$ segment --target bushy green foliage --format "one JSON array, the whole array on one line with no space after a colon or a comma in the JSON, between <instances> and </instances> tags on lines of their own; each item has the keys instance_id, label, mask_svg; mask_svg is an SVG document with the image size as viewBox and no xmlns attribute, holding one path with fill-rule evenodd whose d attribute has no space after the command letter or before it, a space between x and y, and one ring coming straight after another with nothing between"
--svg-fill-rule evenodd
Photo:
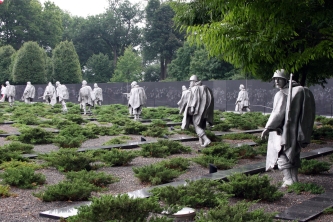
<instances>
[{"instance_id":1,"label":"bushy green foliage","mask_svg":"<svg viewBox=\"0 0 333 222\"><path fill-rule=\"evenodd\" d=\"M1 185L0 183L0 197L4 198L7 197L11 196L10 190L10 186L8 185Z\"/></svg>"},{"instance_id":2,"label":"bushy green foliage","mask_svg":"<svg viewBox=\"0 0 333 222\"><path fill-rule=\"evenodd\" d=\"M124 125L124 130L125 134L142 134L140 133L144 131L147 130L147 126L141 123L142 122L132 121L133 120L126 122L125 127Z\"/></svg>"},{"instance_id":3,"label":"bushy green foliage","mask_svg":"<svg viewBox=\"0 0 333 222\"><path fill-rule=\"evenodd\" d=\"M253 158L259 154L257 152L252 146L248 145L243 145L241 146L232 148L230 149L234 149L234 151L238 154L238 158L244 159L245 158Z\"/></svg>"},{"instance_id":4,"label":"bushy green foliage","mask_svg":"<svg viewBox=\"0 0 333 222\"><path fill-rule=\"evenodd\" d=\"M141 155L145 157L165 157L169 155L183 153L190 153L192 148L183 146L180 142L169 140L162 140L162 139L157 141L157 143L144 144L140 146L141 148Z\"/></svg>"},{"instance_id":5,"label":"bushy green foliage","mask_svg":"<svg viewBox=\"0 0 333 222\"><path fill-rule=\"evenodd\" d=\"M129 120L129 118L113 116L113 118L109 121L112 123L119 126L125 126L126 124Z\"/></svg>"},{"instance_id":6,"label":"bushy green foliage","mask_svg":"<svg viewBox=\"0 0 333 222\"><path fill-rule=\"evenodd\" d=\"M141 134L144 136L159 137L163 137L167 135L171 134L166 127L167 127L166 123L164 121L160 120L153 120L151 124L149 125L147 130L142 132Z\"/></svg>"},{"instance_id":7,"label":"bushy green foliage","mask_svg":"<svg viewBox=\"0 0 333 222\"><path fill-rule=\"evenodd\" d=\"M200 156L193 158L192 159L193 162L195 162L204 167L208 167L208 166L210 163L217 167L217 169L221 170L225 170L230 169L236 164L237 160L235 159L228 159L224 157L216 156L204 155L200 155Z\"/></svg>"},{"instance_id":8,"label":"bushy green foliage","mask_svg":"<svg viewBox=\"0 0 333 222\"><path fill-rule=\"evenodd\" d=\"M127 141L124 140L120 137L116 137L114 138L113 138L110 140L104 143L103 145L110 145L119 144L123 144Z\"/></svg>"},{"instance_id":9,"label":"bushy green foliage","mask_svg":"<svg viewBox=\"0 0 333 222\"><path fill-rule=\"evenodd\" d=\"M156 108L146 108L142 110L142 115L141 115L143 119L163 119L168 117L168 116L167 112L166 107L158 107Z\"/></svg>"},{"instance_id":10,"label":"bushy green foliage","mask_svg":"<svg viewBox=\"0 0 333 222\"><path fill-rule=\"evenodd\" d=\"M160 164L169 169L173 169L179 171L184 171L189 168L190 162L190 161L191 160L180 157L176 157L168 160L161 161Z\"/></svg>"},{"instance_id":11,"label":"bushy green foliage","mask_svg":"<svg viewBox=\"0 0 333 222\"><path fill-rule=\"evenodd\" d=\"M82 170L77 172L73 171L66 173L66 178L70 181L80 180L85 181L98 187L104 187L107 185L118 181L118 179L111 175L109 175L103 172L99 172Z\"/></svg>"},{"instance_id":12,"label":"bushy green foliage","mask_svg":"<svg viewBox=\"0 0 333 222\"><path fill-rule=\"evenodd\" d=\"M68 108L67 114L71 114L80 115L81 113L80 105L78 105L68 106L68 103L66 103L66 104L69 109Z\"/></svg>"},{"instance_id":13,"label":"bushy green foliage","mask_svg":"<svg viewBox=\"0 0 333 222\"><path fill-rule=\"evenodd\" d=\"M331 207L327 208L322 212L325 214L333 214L333 208Z\"/></svg>"},{"instance_id":14,"label":"bushy green foliage","mask_svg":"<svg viewBox=\"0 0 333 222\"><path fill-rule=\"evenodd\" d=\"M302 183L296 182L289 186L287 191L290 192L295 192L297 194L301 194L303 192L310 192L312 194L320 194L325 192L325 189L323 187L313 183Z\"/></svg>"},{"instance_id":15,"label":"bushy green foliage","mask_svg":"<svg viewBox=\"0 0 333 222\"><path fill-rule=\"evenodd\" d=\"M186 184L183 186L176 186L178 187L170 186L166 186L154 188L151 190L149 192L156 196L164 203L168 205L177 205L190 207L194 208L213 207L218 205L219 199L224 198L229 196L220 190L221 183L217 181L206 179L202 179L195 181L186 181Z\"/></svg>"},{"instance_id":16,"label":"bushy green foliage","mask_svg":"<svg viewBox=\"0 0 333 222\"><path fill-rule=\"evenodd\" d=\"M118 149L111 149L110 151L106 151L102 154L99 157L99 158L109 165L114 166L123 166L127 165L135 158L139 155L139 153L135 151L129 151Z\"/></svg>"},{"instance_id":17,"label":"bushy green foliage","mask_svg":"<svg viewBox=\"0 0 333 222\"><path fill-rule=\"evenodd\" d=\"M243 133L232 133L230 134L226 134L222 136L224 140L225 139L234 140L239 140L252 139L252 140L257 138L257 137L251 134Z\"/></svg>"},{"instance_id":18,"label":"bushy green foliage","mask_svg":"<svg viewBox=\"0 0 333 222\"><path fill-rule=\"evenodd\" d=\"M21 134L17 137L20 142L31 144L45 144L52 143L53 138L53 134L51 132L47 132L47 131L39 127L35 127L37 128L25 128L21 130L20 131Z\"/></svg>"},{"instance_id":19,"label":"bushy green foliage","mask_svg":"<svg viewBox=\"0 0 333 222\"><path fill-rule=\"evenodd\" d=\"M260 118L267 118L261 113L249 112L242 115L230 112L224 112L223 115L225 118L225 123L230 124L228 125L232 128L237 128L242 130L246 130L257 129L258 124L258 122L260 126L261 124ZM266 120L265 124L267 122Z\"/></svg>"},{"instance_id":20,"label":"bushy green foliage","mask_svg":"<svg viewBox=\"0 0 333 222\"><path fill-rule=\"evenodd\" d=\"M222 189L226 192L230 194L234 194L234 196L251 200L263 200L272 201L280 199L283 195L283 193L279 192L276 186L270 184L270 178L266 175L262 176L256 175L250 175L248 176L239 172L227 177L228 181L222 184Z\"/></svg>"},{"instance_id":21,"label":"bushy green foliage","mask_svg":"<svg viewBox=\"0 0 333 222\"><path fill-rule=\"evenodd\" d=\"M54 139L53 142L61 148L77 148L81 146L81 145L86 139L83 135L79 135L75 137L71 137L70 135L64 135L66 136L61 135L57 135Z\"/></svg>"},{"instance_id":22,"label":"bushy green foliage","mask_svg":"<svg viewBox=\"0 0 333 222\"><path fill-rule=\"evenodd\" d=\"M122 128L117 125L112 125L111 127L101 126L96 125L98 124L91 123L89 123L85 125L85 128L89 129L89 131L93 132L94 135L99 135L103 136L108 135L110 136L115 135L119 135L122 130Z\"/></svg>"},{"instance_id":23,"label":"bushy green foliage","mask_svg":"<svg viewBox=\"0 0 333 222\"><path fill-rule=\"evenodd\" d=\"M216 207L207 211L201 211L196 214L195 221L198 222L216 221L231 222L246 222L250 221L263 222L273 222L275 217L276 213L267 213L262 209L257 209L252 211L250 210L251 202L241 201L235 204L231 204L225 199L219 199L219 205Z\"/></svg>"},{"instance_id":24,"label":"bushy green foliage","mask_svg":"<svg viewBox=\"0 0 333 222\"><path fill-rule=\"evenodd\" d=\"M16 122L19 123L27 125L38 125L39 121L37 117L37 116L29 114L25 114L27 115L23 115L16 119Z\"/></svg>"},{"instance_id":25,"label":"bushy green foliage","mask_svg":"<svg viewBox=\"0 0 333 222\"><path fill-rule=\"evenodd\" d=\"M92 221L96 222L113 221L140 222L146 222L151 212L152 213L160 213L164 210L159 204L156 198L152 197L148 198L131 198L126 194L114 196L110 195L104 195L98 198L93 197L91 205L86 205L79 207L77 216L70 217L66 220L69 222L88 222Z\"/></svg>"},{"instance_id":26,"label":"bushy green foliage","mask_svg":"<svg viewBox=\"0 0 333 222\"><path fill-rule=\"evenodd\" d=\"M58 151L53 151L47 154L43 154L39 155L39 158L43 159L48 162L48 165L56 167L58 170L67 172L68 171L73 171L88 170L88 171L98 167L98 165L92 165L92 164L95 160L94 153L89 151L85 152L79 152L78 153L76 149L61 149Z\"/></svg>"},{"instance_id":27,"label":"bushy green foliage","mask_svg":"<svg viewBox=\"0 0 333 222\"><path fill-rule=\"evenodd\" d=\"M68 114L63 116L67 119L68 119L68 120L80 125L81 124L87 122L87 120L83 119L81 115L75 114Z\"/></svg>"},{"instance_id":28,"label":"bushy green foliage","mask_svg":"<svg viewBox=\"0 0 333 222\"><path fill-rule=\"evenodd\" d=\"M72 181L63 181L57 184L53 185L47 186L46 190L33 194L37 197L46 202L55 201L80 201L87 200L91 196L91 192L100 190L100 188L93 185L88 182L80 180L74 180Z\"/></svg>"},{"instance_id":29,"label":"bushy green foliage","mask_svg":"<svg viewBox=\"0 0 333 222\"><path fill-rule=\"evenodd\" d=\"M229 130L231 127L229 124L223 121L214 125L213 130L218 131L229 131Z\"/></svg>"},{"instance_id":30,"label":"bushy green foliage","mask_svg":"<svg viewBox=\"0 0 333 222\"><path fill-rule=\"evenodd\" d=\"M330 169L331 165L330 163L322 161L319 161L315 159L310 160L302 159L301 162L301 166L299 169L299 173L306 174L318 174L322 172L327 171Z\"/></svg>"},{"instance_id":31,"label":"bushy green foliage","mask_svg":"<svg viewBox=\"0 0 333 222\"><path fill-rule=\"evenodd\" d=\"M179 176L182 172L180 170L184 169L184 165L178 161L173 162L171 166L172 166L172 169L167 167L170 163L171 165L171 160L167 161L163 161L159 163L149 165L141 167L134 167L132 168L135 174L135 176L139 178L142 183L151 183L152 185L156 185L166 183ZM179 165L176 164L178 163Z\"/></svg>"},{"instance_id":32,"label":"bushy green foliage","mask_svg":"<svg viewBox=\"0 0 333 222\"><path fill-rule=\"evenodd\" d=\"M34 147L35 146L33 146L29 144L25 144L17 141L14 141L8 144L5 144L3 147L8 149L10 151L14 151L22 153L31 153Z\"/></svg>"},{"instance_id":33,"label":"bushy green foliage","mask_svg":"<svg viewBox=\"0 0 333 222\"><path fill-rule=\"evenodd\" d=\"M30 168L34 169L34 170L43 168L43 166L39 164L37 164L33 162L22 161L14 160L10 160L12 161L2 162L0 165L0 169L14 168L21 167L26 168Z\"/></svg>"},{"instance_id":34,"label":"bushy green foliage","mask_svg":"<svg viewBox=\"0 0 333 222\"><path fill-rule=\"evenodd\" d=\"M8 148L4 147L0 147L0 163L1 163L13 160L19 160L23 161L27 159L25 158L23 158L20 152L9 150Z\"/></svg>"},{"instance_id":35,"label":"bushy green foliage","mask_svg":"<svg viewBox=\"0 0 333 222\"><path fill-rule=\"evenodd\" d=\"M40 173L36 174L32 168L28 167L20 166L21 167L11 168L6 168L4 173L0 176L3 178L3 183L7 184L21 188L29 188L27 189L33 188L38 185L44 184L45 180L46 180L44 175Z\"/></svg>"},{"instance_id":36,"label":"bushy green foliage","mask_svg":"<svg viewBox=\"0 0 333 222\"><path fill-rule=\"evenodd\" d=\"M325 125L321 127L314 127L313 130L312 135L312 139L317 140L333 139L333 127L329 125Z\"/></svg>"}]
</instances>

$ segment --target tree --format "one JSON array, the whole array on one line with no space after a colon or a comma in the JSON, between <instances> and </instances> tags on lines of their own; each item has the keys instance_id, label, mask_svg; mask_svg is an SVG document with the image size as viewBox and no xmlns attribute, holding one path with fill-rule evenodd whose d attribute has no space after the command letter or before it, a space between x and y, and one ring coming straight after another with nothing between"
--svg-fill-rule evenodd
<instances>
[{"instance_id":1,"label":"tree","mask_svg":"<svg viewBox=\"0 0 333 222\"><path fill-rule=\"evenodd\" d=\"M4 46L0 47L0 82L3 83L6 81L11 80L10 63L11 65L11 56L16 52L14 48L12 46L8 45L6 46Z\"/></svg>"},{"instance_id":2,"label":"tree","mask_svg":"<svg viewBox=\"0 0 333 222\"><path fill-rule=\"evenodd\" d=\"M259 1L237 0L232 1L220 0L195 0L190 3L178 2L171 5L176 12L175 20L177 24L187 29L190 42L204 44L211 55L218 56L233 64L237 68L241 68L245 72L250 72L264 80L270 79L274 70L283 68L295 74L295 79L299 81L302 85L309 84L325 83L325 79L333 75L331 71L333 52L332 48L333 44L333 1L313 0Z\"/></svg>"},{"instance_id":3,"label":"tree","mask_svg":"<svg viewBox=\"0 0 333 222\"><path fill-rule=\"evenodd\" d=\"M148 64L144 69L144 75L143 77L145 82L158 82L160 77L160 68L159 64Z\"/></svg>"},{"instance_id":4,"label":"tree","mask_svg":"<svg viewBox=\"0 0 333 222\"><path fill-rule=\"evenodd\" d=\"M68 41L64 41L57 45L56 47L53 51L53 73L52 78L53 76L53 81L59 81L62 83L78 83L82 81L82 73L81 71L79 59L74 47L73 43Z\"/></svg>"},{"instance_id":5,"label":"tree","mask_svg":"<svg viewBox=\"0 0 333 222\"><path fill-rule=\"evenodd\" d=\"M129 82L142 80L142 73L141 75L142 69L142 61L141 57L134 52L132 46L129 46L129 47L125 49L124 56L119 57L116 68L115 73L111 79L109 80L112 82Z\"/></svg>"},{"instance_id":6,"label":"tree","mask_svg":"<svg viewBox=\"0 0 333 222\"><path fill-rule=\"evenodd\" d=\"M101 53L97 55L95 54L90 57L87 62L86 67L85 76L88 82L101 83L105 83L109 81L113 72L113 67L112 63L109 59L108 55L105 55Z\"/></svg>"},{"instance_id":7,"label":"tree","mask_svg":"<svg viewBox=\"0 0 333 222\"><path fill-rule=\"evenodd\" d=\"M17 52L13 65L12 73L13 81L17 84L24 84L29 81L35 84L42 84L46 83L46 75L45 71L46 63L46 54L44 50L35 42L26 42Z\"/></svg>"},{"instance_id":8,"label":"tree","mask_svg":"<svg viewBox=\"0 0 333 222\"><path fill-rule=\"evenodd\" d=\"M174 55L177 49L182 46L183 35L178 31L174 27L173 19L174 15L174 11L172 9L169 5L165 3L161 4L159 0L149 0L148 4L145 10L146 14L146 26L144 30L144 35L143 52L145 61L159 60L160 64L160 80L167 78L167 70L168 66L171 62Z\"/></svg>"}]
</instances>

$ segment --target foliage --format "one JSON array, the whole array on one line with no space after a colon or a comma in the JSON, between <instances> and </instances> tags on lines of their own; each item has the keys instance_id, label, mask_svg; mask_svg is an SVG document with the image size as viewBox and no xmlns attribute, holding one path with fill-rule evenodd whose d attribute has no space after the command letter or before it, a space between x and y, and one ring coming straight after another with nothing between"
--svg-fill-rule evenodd
<instances>
[{"instance_id":1,"label":"foliage","mask_svg":"<svg viewBox=\"0 0 333 222\"><path fill-rule=\"evenodd\" d=\"M23 115L18 118L16 122L21 124L30 125L37 125L39 122L38 118L37 117L37 116L29 114L25 114L27 115Z\"/></svg>"},{"instance_id":2,"label":"foliage","mask_svg":"<svg viewBox=\"0 0 333 222\"><path fill-rule=\"evenodd\" d=\"M333 127L329 125L325 125L321 127L314 127L312 133L312 139L318 140L333 139Z\"/></svg>"},{"instance_id":3,"label":"foliage","mask_svg":"<svg viewBox=\"0 0 333 222\"><path fill-rule=\"evenodd\" d=\"M87 61L86 66L87 69L84 74L88 82L97 83L105 83L109 81L113 72L113 65L111 61L109 60L109 56L100 52L98 53L100 54L95 54L91 55Z\"/></svg>"},{"instance_id":4,"label":"foliage","mask_svg":"<svg viewBox=\"0 0 333 222\"><path fill-rule=\"evenodd\" d=\"M16 151L13 151L11 150L6 147L0 147L0 163L13 160L26 160L26 158L23 158L20 152Z\"/></svg>"},{"instance_id":5,"label":"foliage","mask_svg":"<svg viewBox=\"0 0 333 222\"><path fill-rule=\"evenodd\" d=\"M132 160L138 156L138 152L134 151L128 151L114 148L109 151L103 152L99 158L100 159L104 161L104 162L112 166L125 166L129 164Z\"/></svg>"},{"instance_id":6,"label":"foliage","mask_svg":"<svg viewBox=\"0 0 333 222\"><path fill-rule=\"evenodd\" d=\"M208 167L209 164L213 164L215 166L220 170L224 170L231 169L236 163L236 159L228 159L224 157L215 156L201 155L192 159L192 162L193 161L204 167Z\"/></svg>"},{"instance_id":7,"label":"foliage","mask_svg":"<svg viewBox=\"0 0 333 222\"><path fill-rule=\"evenodd\" d=\"M20 134L21 133L18 137L18 140L24 143L35 144L46 144L51 143L53 138L53 134L51 132L47 132L47 131L39 127L36 127L32 128L28 127L29 128L24 128L20 130Z\"/></svg>"},{"instance_id":8,"label":"foliage","mask_svg":"<svg viewBox=\"0 0 333 222\"><path fill-rule=\"evenodd\" d=\"M226 134L222 136L224 138L222 139L237 140L241 140L252 139L257 138L257 137L251 134L241 133L234 133L230 134Z\"/></svg>"},{"instance_id":9,"label":"foliage","mask_svg":"<svg viewBox=\"0 0 333 222\"><path fill-rule=\"evenodd\" d=\"M0 47L0 82L3 83L6 81L7 81L12 79L11 73L9 68L11 63L11 57L14 53L15 55L15 50L11 45L8 45Z\"/></svg>"},{"instance_id":10,"label":"foliage","mask_svg":"<svg viewBox=\"0 0 333 222\"><path fill-rule=\"evenodd\" d=\"M147 64L145 68L144 66L144 74L143 78L144 82L158 82L160 77L160 68L159 64Z\"/></svg>"},{"instance_id":11,"label":"foliage","mask_svg":"<svg viewBox=\"0 0 333 222\"><path fill-rule=\"evenodd\" d=\"M256 150L252 146L248 145L244 145L237 147L233 148L238 155L238 158L243 158L241 159L248 158L253 158L257 156L258 154Z\"/></svg>"},{"instance_id":12,"label":"foliage","mask_svg":"<svg viewBox=\"0 0 333 222\"><path fill-rule=\"evenodd\" d=\"M2 197L2 198L11 196L11 193L9 192L10 190L10 186L8 185L1 185L0 183L0 197Z\"/></svg>"},{"instance_id":13,"label":"foliage","mask_svg":"<svg viewBox=\"0 0 333 222\"><path fill-rule=\"evenodd\" d=\"M178 187L170 186L156 187L149 191L151 193L159 198L164 204L171 205L177 204L177 205L190 207L194 208L213 207L218 205L220 199L225 198L229 196L220 190L221 183L217 181L206 179L202 179L195 181L189 181L187 180L185 186L176 186Z\"/></svg>"},{"instance_id":14,"label":"foliage","mask_svg":"<svg viewBox=\"0 0 333 222\"><path fill-rule=\"evenodd\" d=\"M287 191L290 192L294 192L299 195L300 194L303 192L310 192L312 194L320 194L325 192L325 189L323 187L313 183L302 183L296 182L289 186Z\"/></svg>"},{"instance_id":15,"label":"foliage","mask_svg":"<svg viewBox=\"0 0 333 222\"><path fill-rule=\"evenodd\" d=\"M26 168L30 168L35 170L37 169L41 169L43 166L39 164L37 164L33 162L21 161L12 159L11 161L3 162L0 165L0 169L15 168L19 167Z\"/></svg>"},{"instance_id":16,"label":"foliage","mask_svg":"<svg viewBox=\"0 0 333 222\"><path fill-rule=\"evenodd\" d=\"M213 143L212 146L206 148L202 150L202 154L210 156L223 157L227 159L236 159L238 156L234 148L231 148L229 144L225 143Z\"/></svg>"},{"instance_id":17,"label":"foliage","mask_svg":"<svg viewBox=\"0 0 333 222\"><path fill-rule=\"evenodd\" d=\"M242 130L246 130L257 129L257 124L258 126L259 119L258 115L254 115L253 113L255 112L251 112L251 114L245 113L243 115L230 112L226 112L222 114L225 118L225 123L230 124L228 125L232 128L237 128ZM260 113L260 115L261 115L263 116L264 115Z\"/></svg>"},{"instance_id":18,"label":"foliage","mask_svg":"<svg viewBox=\"0 0 333 222\"><path fill-rule=\"evenodd\" d=\"M264 222L273 222L275 217L276 213L267 213L262 209L258 209L251 211L250 208L253 203L244 201L237 202L236 204L232 205L225 199L219 199L219 205L216 207L207 211L202 211L198 212L195 218L196 222L216 221L233 222L245 222L249 221Z\"/></svg>"},{"instance_id":19,"label":"foliage","mask_svg":"<svg viewBox=\"0 0 333 222\"><path fill-rule=\"evenodd\" d=\"M166 123L164 121L160 120L153 120L151 124L149 125L147 130L142 132L141 134L144 136L159 137L165 137L167 135L171 134L166 127L167 127Z\"/></svg>"},{"instance_id":20,"label":"foliage","mask_svg":"<svg viewBox=\"0 0 333 222\"><path fill-rule=\"evenodd\" d=\"M141 123L142 122L133 121L129 121L125 124L124 129L125 134L139 134L143 131L147 130L147 126Z\"/></svg>"},{"instance_id":21,"label":"foliage","mask_svg":"<svg viewBox=\"0 0 333 222\"><path fill-rule=\"evenodd\" d=\"M327 208L322 212L325 214L333 214L333 208L331 207Z\"/></svg>"},{"instance_id":22,"label":"foliage","mask_svg":"<svg viewBox=\"0 0 333 222\"><path fill-rule=\"evenodd\" d=\"M22 47L18 50L13 64L13 68L12 73L13 81L18 84L25 84L29 81L33 83L38 84L46 83L46 75L45 71L46 65L46 54L42 48L40 48L36 42L25 42Z\"/></svg>"},{"instance_id":23,"label":"foliage","mask_svg":"<svg viewBox=\"0 0 333 222\"><path fill-rule=\"evenodd\" d=\"M7 184L21 188L26 188L28 189L33 188L38 185L44 184L46 179L44 175L40 173L35 173L33 168L22 166L18 166L20 167L12 168L6 168L4 173L0 176L3 178L3 183Z\"/></svg>"},{"instance_id":24,"label":"foliage","mask_svg":"<svg viewBox=\"0 0 333 222\"><path fill-rule=\"evenodd\" d=\"M81 115L75 114L69 114L65 115L65 118L68 119L68 120L80 125L81 124L87 122L87 120L83 119Z\"/></svg>"},{"instance_id":25,"label":"foliage","mask_svg":"<svg viewBox=\"0 0 333 222\"><path fill-rule=\"evenodd\" d=\"M244 72L250 72L263 80L270 80L273 71L282 67L296 75L294 79L302 85L309 84L325 83L325 79L333 76L329 71L332 62L331 41L332 26L330 22L332 18L333 5L331 1L310 1L294 0L272 2L268 1L255 1L249 2L244 0L228 1L218 1L211 0L203 2L199 1L189 2L175 2L171 4L176 14L174 19L176 24L187 31L189 42L205 46L211 56L217 56L231 63L237 68L242 68Z\"/></svg>"},{"instance_id":26,"label":"foliage","mask_svg":"<svg viewBox=\"0 0 333 222\"><path fill-rule=\"evenodd\" d=\"M73 171L66 173L66 179L70 180L68 181L72 181L81 180L87 182L94 185L98 187L103 187L108 186L106 185L119 181L115 177L111 175L107 175L107 174L103 172L99 172L82 170L83 171L73 172Z\"/></svg>"},{"instance_id":27,"label":"foliage","mask_svg":"<svg viewBox=\"0 0 333 222\"><path fill-rule=\"evenodd\" d=\"M4 145L3 148L7 148L9 151L13 151L23 153L31 153L34 147L32 145L28 144L21 143L21 142L14 141L12 142Z\"/></svg>"},{"instance_id":28,"label":"foliage","mask_svg":"<svg viewBox=\"0 0 333 222\"><path fill-rule=\"evenodd\" d=\"M166 183L177 177L182 173L179 169L181 167L183 170L183 163L180 163L178 160L172 164L172 168L168 168L167 165L171 164L171 160L169 161L162 161L162 162L141 167L134 167L132 168L135 174L135 176L139 178L142 183L149 183L153 185L156 185ZM178 166L175 164L179 164Z\"/></svg>"},{"instance_id":29,"label":"foliage","mask_svg":"<svg viewBox=\"0 0 333 222\"><path fill-rule=\"evenodd\" d=\"M299 173L306 174L318 174L322 172L330 170L331 164L327 162L319 161L315 159L310 160L302 159L301 162L301 166L299 169Z\"/></svg>"},{"instance_id":30,"label":"foliage","mask_svg":"<svg viewBox=\"0 0 333 222\"><path fill-rule=\"evenodd\" d=\"M169 140L165 140L161 139L156 142L158 143L143 144L139 147L141 147L141 155L145 157L165 157L173 154L186 153L190 153L192 148L183 146L180 142Z\"/></svg>"},{"instance_id":31,"label":"foliage","mask_svg":"<svg viewBox=\"0 0 333 222\"><path fill-rule=\"evenodd\" d=\"M215 125L214 124L214 128L213 129L217 131L229 131L230 127L231 128L229 124L224 122L223 120L222 122Z\"/></svg>"},{"instance_id":32,"label":"foliage","mask_svg":"<svg viewBox=\"0 0 333 222\"><path fill-rule=\"evenodd\" d=\"M78 83L82 81L82 76L80 64L79 59L74 47L73 42L70 42L66 40L58 44L53 51L53 58L52 56L53 62L53 78L62 83Z\"/></svg>"},{"instance_id":33,"label":"foliage","mask_svg":"<svg viewBox=\"0 0 333 222\"><path fill-rule=\"evenodd\" d=\"M75 180L71 181L63 181L57 184L53 185L47 186L46 190L38 193L34 193L35 196L46 202L55 201L78 201L87 200L91 196L91 192L100 190L100 188L93 185L88 182L80 180Z\"/></svg>"},{"instance_id":34,"label":"foliage","mask_svg":"<svg viewBox=\"0 0 333 222\"><path fill-rule=\"evenodd\" d=\"M111 221L146 222L151 212L152 213L160 213L164 210L159 204L156 198L152 197L148 198L131 198L126 194L122 195L104 195L98 198L94 197L91 204L82 206L78 209L78 213L76 216L70 217L66 220L69 222L83 222L94 221L96 222Z\"/></svg>"},{"instance_id":35,"label":"foliage","mask_svg":"<svg viewBox=\"0 0 333 222\"><path fill-rule=\"evenodd\" d=\"M238 197L253 200L263 200L272 201L280 199L283 195L283 193L279 192L276 186L270 184L270 178L266 175L262 176L256 175L250 175L248 176L239 172L227 177L228 182L223 182L222 189L226 192L230 194L234 194L235 197Z\"/></svg>"},{"instance_id":36,"label":"foliage","mask_svg":"<svg viewBox=\"0 0 333 222\"><path fill-rule=\"evenodd\" d=\"M142 60L140 56L135 52L134 51L132 46L130 46L126 48L123 56L119 57L115 71L115 72L113 76L110 80L112 82L127 82L138 81L142 79L142 73L141 75L142 67Z\"/></svg>"},{"instance_id":37,"label":"foliage","mask_svg":"<svg viewBox=\"0 0 333 222\"><path fill-rule=\"evenodd\" d=\"M39 158L43 159L48 162L48 165L56 167L58 170L67 172L68 171L93 170L91 169L97 168L97 165L95 165L91 164L95 161L95 158L93 152L79 152L78 153L76 149L59 149L59 151L53 151L49 153L45 154L41 154L40 153Z\"/></svg>"}]
</instances>

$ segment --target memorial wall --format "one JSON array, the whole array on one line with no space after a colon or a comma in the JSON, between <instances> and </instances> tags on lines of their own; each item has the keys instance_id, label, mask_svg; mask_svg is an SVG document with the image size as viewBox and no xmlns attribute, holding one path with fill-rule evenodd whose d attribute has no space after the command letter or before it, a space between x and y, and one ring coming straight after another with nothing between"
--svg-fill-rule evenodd
<instances>
[{"instance_id":1,"label":"memorial wall","mask_svg":"<svg viewBox=\"0 0 333 222\"><path fill-rule=\"evenodd\" d=\"M273 87L273 81L269 82L263 82L259 80L216 80L214 81L203 81L203 84L208 86L213 90L215 102L215 109L231 111L235 111L235 103L239 90L239 85L243 84L247 90L249 95L251 111L258 111L266 113L270 113L273 106L273 97L278 89ZM147 99L147 107L154 107L161 106L176 107L182 93L182 85L189 86L189 81L184 81L182 82L139 82L139 85L145 88ZM317 115L323 115L332 116L333 100L333 79L330 79L323 89L320 85L310 87L310 88L314 95L316 103L316 111ZM127 104L127 100L124 94L130 92L130 83L98 83L98 86L103 89L103 104ZM69 93L69 101L78 104L78 93L82 85L83 84L64 84L67 86ZM47 84L40 85L31 83L36 87L36 96L34 101L43 102L42 97ZM16 100L20 99L24 91L25 85L16 85ZM93 83L88 83L89 84L93 89Z\"/></svg>"}]
</instances>

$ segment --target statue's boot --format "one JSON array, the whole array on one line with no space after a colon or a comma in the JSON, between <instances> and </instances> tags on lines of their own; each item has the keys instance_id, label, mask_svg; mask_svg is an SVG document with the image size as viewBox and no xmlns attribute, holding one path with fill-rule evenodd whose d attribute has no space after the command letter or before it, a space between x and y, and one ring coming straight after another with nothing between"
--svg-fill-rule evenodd
<instances>
[{"instance_id":1,"label":"statue's boot","mask_svg":"<svg viewBox=\"0 0 333 222\"><path fill-rule=\"evenodd\" d=\"M286 187L292 185L294 182L292 178L291 171L291 169L287 168L288 169L283 169L282 171L284 176L283 179L284 182L281 187Z\"/></svg>"},{"instance_id":2,"label":"statue's boot","mask_svg":"<svg viewBox=\"0 0 333 222\"><path fill-rule=\"evenodd\" d=\"M291 175L293 182L298 182L298 168L295 167L290 169Z\"/></svg>"},{"instance_id":3,"label":"statue's boot","mask_svg":"<svg viewBox=\"0 0 333 222\"><path fill-rule=\"evenodd\" d=\"M200 146L204 147L208 146L211 142L211 140L205 135L203 135L202 138L202 145Z\"/></svg>"}]
</instances>

